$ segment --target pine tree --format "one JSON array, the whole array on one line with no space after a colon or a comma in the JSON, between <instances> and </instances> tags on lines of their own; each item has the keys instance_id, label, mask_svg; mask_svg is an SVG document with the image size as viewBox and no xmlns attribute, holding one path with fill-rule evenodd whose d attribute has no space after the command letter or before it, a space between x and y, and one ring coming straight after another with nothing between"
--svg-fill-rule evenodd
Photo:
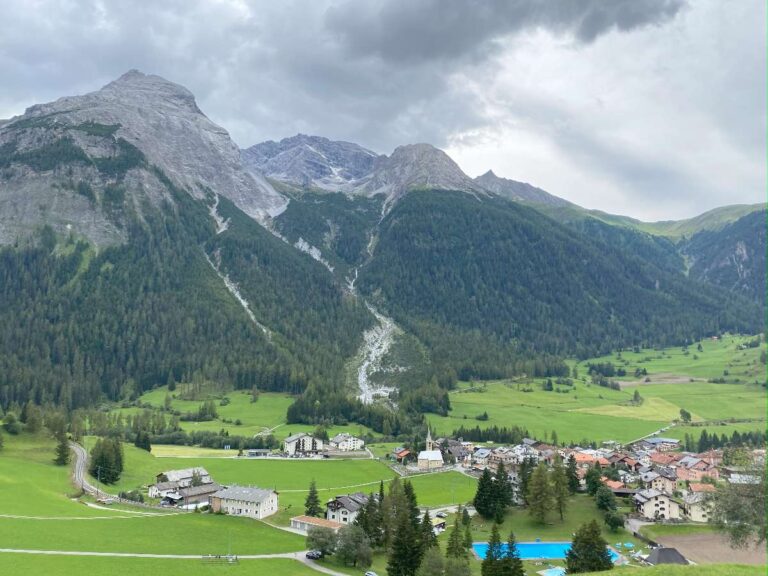
<instances>
[{"instance_id":1,"label":"pine tree","mask_svg":"<svg viewBox=\"0 0 768 576\"><path fill-rule=\"evenodd\" d=\"M319 498L315 479L312 479L309 485L309 491L305 501L305 515L313 517L317 517L321 515L322 511Z\"/></svg>"},{"instance_id":2,"label":"pine tree","mask_svg":"<svg viewBox=\"0 0 768 576\"><path fill-rule=\"evenodd\" d=\"M507 543L507 548L504 552L504 556L501 565L501 569L499 572L499 576L524 576L525 573L521 559L520 559L516 544L516 540L513 532L510 533Z\"/></svg>"},{"instance_id":3,"label":"pine tree","mask_svg":"<svg viewBox=\"0 0 768 576\"><path fill-rule=\"evenodd\" d=\"M466 508L462 508L461 517L462 519L462 523L466 526L470 525L471 523L471 518L469 513L467 509Z\"/></svg>"},{"instance_id":4,"label":"pine tree","mask_svg":"<svg viewBox=\"0 0 768 576\"><path fill-rule=\"evenodd\" d=\"M56 446L54 463L57 465L62 466L69 464L70 460L70 449L67 436L63 429L58 431L56 435L58 441Z\"/></svg>"},{"instance_id":5,"label":"pine tree","mask_svg":"<svg viewBox=\"0 0 768 576\"><path fill-rule=\"evenodd\" d=\"M439 548L434 547L427 550L417 572L417 576L443 576L445 567L445 562Z\"/></svg>"},{"instance_id":6,"label":"pine tree","mask_svg":"<svg viewBox=\"0 0 768 576\"><path fill-rule=\"evenodd\" d=\"M467 551L471 551L473 543L473 537L470 524L466 524L464 527L464 546Z\"/></svg>"},{"instance_id":7,"label":"pine tree","mask_svg":"<svg viewBox=\"0 0 768 576\"><path fill-rule=\"evenodd\" d=\"M617 507L616 503L616 499L612 491L607 486L603 485L595 492L595 500L597 508L606 512L611 511L615 511Z\"/></svg>"},{"instance_id":8,"label":"pine tree","mask_svg":"<svg viewBox=\"0 0 768 576\"><path fill-rule=\"evenodd\" d=\"M528 501L528 484L536 464L532 457L525 457L520 465L518 473L520 494L523 500L527 505Z\"/></svg>"},{"instance_id":9,"label":"pine tree","mask_svg":"<svg viewBox=\"0 0 768 576\"><path fill-rule=\"evenodd\" d=\"M421 562L421 557L417 535L407 512L403 511L397 517L396 528L392 542L392 546L388 561L387 569L388 576L414 576Z\"/></svg>"},{"instance_id":10,"label":"pine tree","mask_svg":"<svg viewBox=\"0 0 768 576\"><path fill-rule=\"evenodd\" d=\"M505 512L512 503L513 497L513 492L512 485L507 474L503 463L499 462L494 478L492 491L493 495L494 517L498 523L502 523Z\"/></svg>"},{"instance_id":11,"label":"pine tree","mask_svg":"<svg viewBox=\"0 0 768 576\"><path fill-rule=\"evenodd\" d=\"M558 512L561 520L563 520L567 506L570 493L566 471L563 465L561 458L557 456L551 473L552 487L552 491L555 504L555 508Z\"/></svg>"},{"instance_id":12,"label":"pine tree","mask_svg":"<svg viewBox=\"0 0 768 576\"><path fill-rule=\"evenodd\" d=\"M488 544L486 555L481 564L481 576L501 576L501 571L504 555L504 553L500 537L498 525L495 522L492 527L491 533Z\"/></svg>"},{"instance_id":13,"label":"pine tree","mask_svg":"<svg viewBox=\"0 0 768 576\"><path fill-rule=\"evenodd\" d=\"M493 479L489 470L484 469L478 482L476 493L474 500L474 506L479 514L486 518L492 518L495 512L494 501L494 494Z\"/></svg>"},{"instance_id":14,"label":"pine tree","mask_svg":"<svg viewBox=\"0 0 768 576\"><path fill-rule=\"evenodd\" d=\"M573 539L572 545L566 555L566 566L569 574L609 570L614 566L607 548L607 542L602 538L597 521L593 520L578 529Z\"/></svg>"},{"instance_id":15,"label":"pine tree","mask_svg":"<svg viewBox=\"0 0 768 576\"><path fill-rule=\"evenodd\" d=\"M452 526L446 549L446 556L449 558L462 558L466 557L465 542L460 529L458 517L455 517L453 526Z\"/></svg>"},{"instance_id":16,"label":"pine tree","mask_svg":"<svg viewBox=\"0 0 768 576\"><path fill-rule=\"evenodd\" d=\"M542 461L533 472L528 487L528 503L530 516L539 522L544 524L547 515L553 506L553 500L552 491L549 480L547 466Z\"/></svg>"},{"instance_id":17,"label":"pine tree","mask_svg":"<svg viewBox=\"0 0 768 576\"><path fill-rule=\"evenodd\" d=\"M585 480L587 487L587 491L590 495L594 496L597 491L599 487L603 485L601 479L602 475L602 471L598 463L594 465L596 466L590 468L585 476Z\"/></svg>"},{"instance_id":18,"label":"pine tree","mask_svg":"<svg viewBox=\"0 0 768 576\"><path fill-rule=\"evenodd\" d=\"M421 522L421 543L422 553L426 552L429 549L437 546L437 538L434 532L434 529L429 511L426 511Z\"/></svg>"},{"instance_id":19,"label":"pine tree","mask_svg":"<svg viewBox=\"0 0 768 576\"><path fill-rule=\"evenodd\" d=\"M575 458L573 454L571 454L568 459L567 463L566 472L568 483L568 487L571 494L575 494L578 490L580 486L580 482L578 477L577 466Z\"/></svg>"}]
</instances>

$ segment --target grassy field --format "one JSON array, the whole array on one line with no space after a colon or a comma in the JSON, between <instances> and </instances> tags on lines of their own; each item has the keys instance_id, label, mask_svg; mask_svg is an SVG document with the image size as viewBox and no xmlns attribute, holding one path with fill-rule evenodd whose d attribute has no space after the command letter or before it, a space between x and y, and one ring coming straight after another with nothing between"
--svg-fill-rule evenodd
<instances>
[{"instance_id":1,"label":"grassy field","mask_svg":"<svg viewBox=\"0 0 768 576\"><path fill-rule=\"evenodd\" d=\"M560 387L565 393L542 391L542 380L517 380L482 383L460 383L458 390L451 393L452 410L447 417L427 415L437 434L449 434L458 427L522 426L539 439L555 430L561 442L578 442L584 439L630 441L660 429L679 417L680 408L684 408L692 414L693 422L711 425L734 418L751 420L737 424L727 432L765 429L766 406L765 367L759 362L760 348L738 349L754 337L727 336L717 341L708 340L701 343L701 352L695 344L685 351L681 348L620 353L570 364L579 373L572 387ZM609 362L626 368L628 376L616 379L623 381L623 389L618 391L592 385L586 373L586 363ZM702 428L672 429L664 433L681 439L686 431L698 437ZM637 367L648 370L649 383L634 377ZM630 402L636 389L645 400L637 406ZM724 377L728 383L711 383L706 380ZM485 413L489 416L486 421L475 418Z\"/></svg>"},{"instance_id":2,"label":"grassy field","mask_svg":"<svg viewBox=\"0 0 768 576\"><path fill-rule=\"evenodd\" d=\"M224 406L220 405L220 398L212 396L216 400L218 416L216 420L204 422L182 422L180 427L187 432L200 431L208 431L217 432L223 429L227 430L230 434L249 437L270 431L280 440L296 432L312 432L315 426L298 424L287 425L286 420L287 408L295 401L291 396L278 393L260 392L258 402L253 402L249 391L232 391L225 394L230 402ZM157 409L163 409L167 394L171 396L171 409L183 413L196 412L201 404L207 397L202 397L197 400L181 400L184 384L179 384L175 392L168 392L166 385L141 396L139 400L142 404L148 404ZM354 424L347 426L335 426L328 429L329 436L344 432L360 436L365 435L376 435L376 433L364 426ZM135 414L140 408L133 407L119 410L125 414Z\"/></svg>"},{"instance_id":3,"label":"grassy field","mask_svg":"<svg viewBox=\"0 0 768 576\"><path fill-rule=\"evenodd\" d=\"M764 576L766 573L766 566L753 566L733 564L721 564L713 565L695 565L683 566L665 565L653 567L645 567L640 570L636 567L630 567L616 568L609 573L613 576L637 575L648 576ZM604 572L591 574L606 574Z\"/></svg>"},{"instance_id":4,"label":"grassy field","mask_svg":"<svg viewBox=\"0 0 768 576\"><path fill-rule=\"evenodd\" d=\"M648 538L653 539L662 536L676 536L692 534L714 533L715 529L712 525L698 523L700 524L657 525L646 525L641 527L640 532Z\"/></svg>"},{"instance_id":5,"label":"grassy field","mask_svg":"<svg viewBox=\"0 0 768 576\"><path fill-rule=\"evenodd\" d=\"M218 575L223 573L236 575L267 574L271 576L315 576L319 573L293 560L285 559L242 560L238 565L215 565L205 564L198 560L86 557L46 556L16 554L0 554L0 572L7 574L23 574L29 576L70 576L74 574L107 574L114 576L154 575L173 576L201 576Z\"/></svg>"}]
</instances>

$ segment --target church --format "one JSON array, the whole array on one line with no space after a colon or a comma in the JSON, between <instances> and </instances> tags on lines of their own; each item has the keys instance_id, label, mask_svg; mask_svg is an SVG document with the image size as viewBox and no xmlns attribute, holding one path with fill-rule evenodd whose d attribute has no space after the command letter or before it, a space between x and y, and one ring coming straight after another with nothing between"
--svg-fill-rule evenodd
<instances>
[{"instance_id":1,"label":"church","mask_svg":"<svg viewBox=\"0 0 768 576\"><path fill-rule=\"evenodd\" d=\"M443 467L444 463L441 451L436 446L431 436L431 432L428 427L428 431L426 439L426 449L418 453L418 466L419 470L426 471L439 469Z\"/></svg>"}]
</instances>

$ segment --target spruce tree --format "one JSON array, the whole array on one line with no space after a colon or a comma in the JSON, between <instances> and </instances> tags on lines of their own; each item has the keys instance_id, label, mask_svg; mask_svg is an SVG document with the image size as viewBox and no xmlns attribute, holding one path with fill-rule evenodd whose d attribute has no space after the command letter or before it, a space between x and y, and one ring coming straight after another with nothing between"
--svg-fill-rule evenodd
<instances>
[{"instance_id":1,"label":"spruce tree","mask_svg":"<svg viewBox=\"0 0 768 576\"><path fill-rule=\"evenodd\" d=\"M462 522L465 526L467 526L471 524L471 518L467 508L463 507L462 510L461 514Z\"/></svg>"},{"instance_id":2,"label":"spruce tree","mask_svg":"<svg viewBox=\"0 0 768 576\"><path fill-rule=\"evenodd\" d=\"M567 463L566 472L568 483L568 487L571 494L575 494L578 490L580 486L580 482L578 477L577 466L575 457L572 453L568 459Z\"/></svg>"},{"instance_id":3,"label":"spruce tree","mask_svg":"<svg viewBox=\"0 0 768 576\"><path fill-rule=\"evenodd\" d=\"M555 508L558 512L561 520L563 520L567 506L570 493L566 471L561 459L557 455L551 474L552 486L552 490L555 504Z\"/></svg>"},{"instance_id":4,"label":"spruce tree","mask_svg":"<svg viewBox=\"0 0 768 576\"><path fill-rule=\"evenodd\" d=\"M445 563L442 555L438 548L434 547L427 550L417 572L417 576L443 576L445 567Z\"/></svg>"},{"instance_id":5,"label":"spruce tree","mask_svg":"<svg viewBox=\"0 0 768 576\"><path fill-rule=\"evenodd\" d=\"M492 518L495 512L493 479L488 468L484 469L478 482L476 493L474 500L474 505L478 513L485 518Z\"/></svg>"},{"instance_id":6,"label":"spruce tree","mask_svg":"<svg viewBox=\"0 0 768 576\"><path fill-rule=\"evenodd\" d=\"M504 552L504 556L501 565L499 576L524 576L525 573L523 567L522 560L520 559L516 544L516 540L513 532L510 533L507 543L507 548Z\"/></svg>"},{"instance_id":7,"label":"spruce tree","mask_svg":"<svg viewBox=\"0 0 768 576\"><path fill-rule=\"evenodd\" d=\"M587 490L590 495L594 496L597 491L599 487L603 485L601 479L602 475L602 471L598 463L594 465L596 466L590 468L585 476L585 481L587 486Z\"/></svg>"},{"instance_id":8,"label":"spruce tree","mask_svg":"<svg viewBox=\"0 0 768 576\"><path fill-rule=\"evenodd\" d=\"M498 524L494 523L492 527L491 533L488 544L486 555L481 564L481 576L501 576L501 571L504 555L503 549L499 532Z\"/></svg>"},{"instance_id":9,"label":"spruce tree","mask_svg":"<svg viewBox=\"0 0 768 576\"><path fill-rule=\"evenodd\" d=\"M421 557L418 538L410 519L406 511L402 511L398 515L387 566L387 570L388 576L414 576L421 562Z\"/></svg>"},{"instance_id":10,"label":"spruce tree","mask_svg":"<svg viewBox=\"0 0 768 576\"><path fill-rule=\"evenodd\" d=\"M317 517L321 515L322 511L314 477L309 484L309 491L305 501L305 515L313 517Z\"/></svg>"},{"instance_id":11,"label":"spruce tree","mask_svg":"<svg viewBox=\"0 0 768 576\"><path fill-rule=\"evenodd\" d=\"M607 542L602 538L597 521L593 520L578 529L573 539L572 545L566 555L567 574L602 571L614 568L607 546Z\"/></svg>"},{"instance_id":12,"label":"spruce tree","mask_svg":"<svg viewBox=\"0 0 768 576\"><path fill-rule=\"evenodd\" d=\"M512 504L513 496L513 489L507 473L503 463L499 462L494 478L493 487L493 493L494 517L499 524L503 521L504 514L509 506Z\"/></svg>"},{"instance_id":13,"label":"spruce tree","mask_svg":"<svg viewBox=\"0 0 768 576\"><path fill-rule=\"evenodd\" d=\"M549 473L546 465L542 462L536 468L531 476L528 487L528 503L530 516L542 524L546 521L546 516L553 506L553 499L551 486L549 480Z\"/></svg>"},{"instance_id":14,"label":"spruce tree","mask_svg":"<svg viewBox=\"0 0 768 576\"><path fill-rule=\"evenodd\" d=\"M471 551L473 542L473 537L470 524L466 524L464 527L464 546L467 551Z\"/></svg>"},{"instance_id":15,"label":"spruce tree","mask_svg":"<svg viewBox=\"0 0 768 576\"><path fill-rule=\"evenodd\" d=\"M437 546L437 538L434 532L434 529L429 511L426 511L421 522L421 546L423 554L429 549Z\"/></svg>"},{"instance_id":16,"label":"spruce tree","mask_svg":"<svg viewBox=\"0 0 768 576\"><path fill-rule=\"evenodd\" d=\"M531 457L525 457L520 465L518 473L520 494L524 502L528 505L528 483L535 467L535 460Z\"/></svg>"},{"instance_id":17,"label":"spruce tree","mask_svg":"<svg viewBox=\"0 0 768 576\"><path fill-rule=\"evenodd\" d=\"M66 434L63 430L59 430L56 435L58 440L55 452L54 464L62 466L69 464L70 460L70 449L68 439Z\"/></svg>"},{"instance_id":18,"label":"spruce tree","mask_svg":"<svg viewBox=\"0 0 768 576\"><path fill-rule=\"evenodd\" d=\"M466 556L465 541L460 529L458 517L455 517L453 526L452 526L446 549L446 556L450 558L465 558Z\"/></svg>"}]
</instances>

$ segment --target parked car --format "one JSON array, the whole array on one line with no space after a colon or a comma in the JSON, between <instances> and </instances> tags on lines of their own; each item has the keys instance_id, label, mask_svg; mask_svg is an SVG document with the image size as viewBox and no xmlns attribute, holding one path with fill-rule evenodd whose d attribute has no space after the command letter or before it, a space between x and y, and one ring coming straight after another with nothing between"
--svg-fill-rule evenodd
<instances>
[{"instance_id":1,"label":"parked car","mask_svg":"<svg viewBox=\"0 0 768 576\"><path fill-rule=\"evenodd\" d=\"M444 512L438 512L436 515L436 517L441 518L447 518L448 514Z\"/></svg>"},{"instance_id":2,"label":"parked car","mask_svg":"<svg viewBox=\"0 0 768 576\"><path fill-rule=\"evenodd\" d=\"M311 550L306 553L306 558L312 560L317 560L321 559L323 555L321 551L317 550Z\"/></svg>"},{"instance_id":3,"label":"parked car","mask_svg":"<svg viewBox=\"0 0 768 576\"><path fill-rule=\"evenodd\" d=\"M368 572L365 572L364 576L378 576L375 572L371 571L366 571Z\"/></svg>"}]
</instances>

